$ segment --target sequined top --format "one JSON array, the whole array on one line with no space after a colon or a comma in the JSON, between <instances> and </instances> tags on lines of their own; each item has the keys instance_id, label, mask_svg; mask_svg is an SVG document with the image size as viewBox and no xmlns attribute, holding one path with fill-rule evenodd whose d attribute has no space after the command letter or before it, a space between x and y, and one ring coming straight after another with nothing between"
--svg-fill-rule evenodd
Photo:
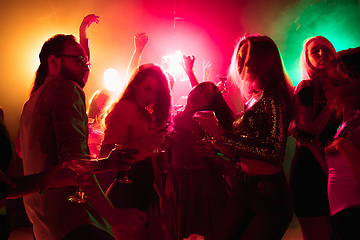
<instances>
[{"instance_id":1,"label":"sequined top","mask_svg":"<svg viewBox=\"0 0 360 240\"><path fill-rule=\"evenodd\" d=\"M254 159L266 162L276 166L283 164L288 133L288 127L291 120L291 106L290 99L286 93L286 89L281 83L277 86L266 86L262 93L256 97L251 98L246 104L245 109L240 116L233 122L233 133L226 131L222 136L222 142L223 144L236 150L237 155L241 158Z\"/></svg>"}]
</instances>

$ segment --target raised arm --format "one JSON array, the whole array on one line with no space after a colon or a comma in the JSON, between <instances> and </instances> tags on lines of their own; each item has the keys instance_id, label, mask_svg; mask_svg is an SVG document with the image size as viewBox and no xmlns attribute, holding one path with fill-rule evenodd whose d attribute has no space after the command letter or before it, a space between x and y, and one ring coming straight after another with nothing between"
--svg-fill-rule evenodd
<instances>
[{"instance_id":1,"label":"raised arm","mask_svg":"<svg viewBox=\"0 0 360 240\"><path fill-rule=\"evenodd\" d=\"M89 40L87 36L87 30L91 25L93 23L99 24L99 16L97 16L94 14L90 14L85 17L84 18L81 24L79 29L80 43L84 49L87 54L88 58L89 61L90 59Z\"/></svg>"},{"instance_id":2,"label":"raised arm","mask_svg":"<svg viewBox=\"0 0 360 240\"><path fill-rule=\"evenodd\" d=\"M185 56L184 54L183 59L184 66L183 64L183 66L184 70L189 78L190 82L192 88L198 85L199 83L199 81L197 79L193 70L194 63L195 61L195 57L193 56Z\"/></svg>"},{"instance_id":3,"label":"raised arm","mask_svg":"<svg viewBox=\"0 0 360 240\"><path fill-rule=\"evenodd\" d=\"M130 77L133 72L137 67L139 65L142 54L144 49L148 42L149 38L147 34L145 33L140 33L134 36L134 43L135 49L132 56L127 69L126 75L127 79Z\"/></svg>"}]
</instances>

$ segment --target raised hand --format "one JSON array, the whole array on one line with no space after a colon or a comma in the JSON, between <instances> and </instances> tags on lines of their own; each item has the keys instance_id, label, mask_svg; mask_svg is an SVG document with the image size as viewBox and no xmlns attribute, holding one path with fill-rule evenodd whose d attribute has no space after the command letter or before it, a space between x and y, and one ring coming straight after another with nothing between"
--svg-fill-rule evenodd
<instances>
[{"instance_id":1,"label":"raised hand","mask_svg":"<svg viewBox=\"0 0 360 240\"><path fill-rule=\"evenodd\" d=\"M141 51L141 53L147 44L149 39L149 38L147 34L145 33L140 33L136 35L135 34L134 39L135 51Z\"/></svg>"},{"instance_id":2,"label":"raised hand","mask_svg":"<svg viewBox=\"0 0 360 240\"><path fill-rule=\"evenodd\" d=\"M183 65L185 72L189 72L193 71L194 61L195 63L195 57L193 56L187 56L183 55Z\"/></svg>"},{"instance_id":3,"label":"raised hand","mask_svg":"<svg viewBox=\"0 0 360 240\"><path fill-rule=\"evenodd\" d=\"M82 31L85 31L86 32L89 27L90 27L92 23L94 23L98 24L99 22L99 16L98 16L94 14L90 14L85 17L84 18L80 26L80 35Z\"/></svg>"},{"instance_id":4,"label":"raised hand","mask_svg":"<svg viewBox=\"0 0 360 240\"><path fill-rule=\"evenodd\" d=\"M183 68L188 77L192 88L198 85L199 83L199 81L197 79L193 70L194 63L195 61L195 57L193 56L187 56L183 55Z\"/></svg>"},{"instance_id":5,"label":"raised hand","mask_svg":"<svg viewBox=\"0 0 360 240\"><path fill-rule=\"evenodd\" d=\"M99 16L98 16L94 14L90 14L85 17L84 18L81 24L79 29L80 39L80 43L84 49L87 55L89 62L90 60L90 53L89 44L87 38L87 30L91 25L91 24L95 22L97 25L99 22Z\"/></svg>"}]
</instances>

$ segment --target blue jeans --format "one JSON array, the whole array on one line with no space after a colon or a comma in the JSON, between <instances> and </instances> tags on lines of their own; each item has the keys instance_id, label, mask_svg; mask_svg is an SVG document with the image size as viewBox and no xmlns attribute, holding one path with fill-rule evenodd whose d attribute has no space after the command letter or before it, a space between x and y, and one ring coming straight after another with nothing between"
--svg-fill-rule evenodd
<instances>
[{"instance_id":1,"label":"blue jeans","mask_svg":"<svg viewBox=\"0 0 360 240\"><path fill-rule=\"evenodd\" d=\"M233 240L238 239L245 240L263 240L270 239L272 240L281 239L286 231L293 216L294 206L292 193L289 186L286 178L283 172L271 175L266 175L250 176L240 170L238 180L238 187L225 207L213 232L211 239L216 240Z\"/></svg>"}]
</instances>

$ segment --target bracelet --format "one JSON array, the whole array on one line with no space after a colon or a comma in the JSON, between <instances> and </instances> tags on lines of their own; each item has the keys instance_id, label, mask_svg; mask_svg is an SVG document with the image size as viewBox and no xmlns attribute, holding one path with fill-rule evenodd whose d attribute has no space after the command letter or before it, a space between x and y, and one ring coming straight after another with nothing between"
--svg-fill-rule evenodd
<instances>
[{"instance_id":1,"label":"bracelet","mask_svg":"<svg viewBox=\"0 0 360 240\"><path fill-rule=\"evenodd\" d=\"M41 196L42 195L45 193L45 190L41 189L40 188L37 182L37 180L39 172L38 171L35 179L35 184L38 190L38 192Z\"/></svg>"}]
</instances>

